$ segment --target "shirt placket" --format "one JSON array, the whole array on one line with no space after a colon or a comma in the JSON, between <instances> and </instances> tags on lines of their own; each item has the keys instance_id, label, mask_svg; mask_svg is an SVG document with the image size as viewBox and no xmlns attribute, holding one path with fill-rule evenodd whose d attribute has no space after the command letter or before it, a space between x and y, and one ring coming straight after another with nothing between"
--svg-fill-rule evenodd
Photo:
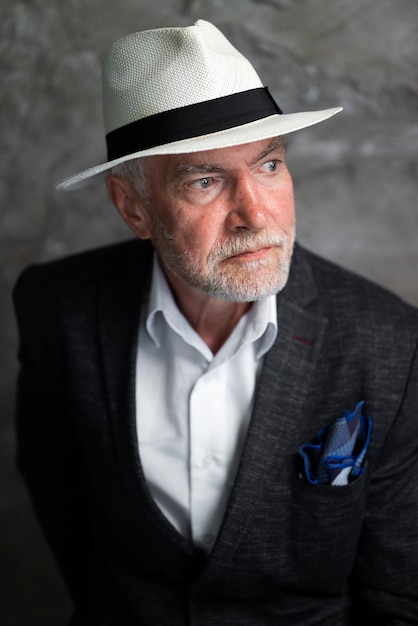
<instances>
[{"instance_id":1,"label":"shirt placket","mask_svg":"<svg viewBox=\"0 0 418 626\"><path fill-rule=\"evenodd\" d=\"M213 545L220 522L217 518L221 509L218 502L222 500L227 472L226 388L222 381L222 367L218 366L205 372L196 382L190 394L190 507L192 536L196 545L208 550Z\"/></svg>"}]
</instances>

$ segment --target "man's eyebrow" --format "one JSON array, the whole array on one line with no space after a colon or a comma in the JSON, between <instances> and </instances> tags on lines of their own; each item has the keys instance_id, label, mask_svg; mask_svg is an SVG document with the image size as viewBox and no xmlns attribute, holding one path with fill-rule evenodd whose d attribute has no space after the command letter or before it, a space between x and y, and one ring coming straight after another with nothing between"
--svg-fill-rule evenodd
<instances>
[{"instance_id":1,"label":"man's eyebrow","mask_svg":"<svg viewBox=\"0 0 418 626\"><path fill-rule=\"evenodd\" d=\"M279 136L279 137L274 138L274 140L269 144L265 150L264 150L255 158L254 163L255 164L266 157L274 151L278 150L282 150L286 151L287 145L283 137Z\"/></svg>"},{"instance_id":2,"label":"man's eyebrow","mask_svg":"<svg viewBox=\"0 0 418 626\"><path fill-rule=\"evenodd\" d=\"M181 162L176 165L172 176L175 180L183 177L189 174L206 174L215 172L219 172L224 171L219 166L208 164L200 164L185 162Z\"/></svg>"}]
</instances>

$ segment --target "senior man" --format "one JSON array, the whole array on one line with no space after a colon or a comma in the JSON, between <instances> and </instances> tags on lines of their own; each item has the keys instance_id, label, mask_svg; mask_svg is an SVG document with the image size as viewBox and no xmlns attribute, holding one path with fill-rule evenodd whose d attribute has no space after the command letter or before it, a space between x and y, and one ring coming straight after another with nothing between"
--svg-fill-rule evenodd
<instances>
[{"instance_id":1,"label":"senior man","mask_svg":"<svg viewBox=\"0 0 418 626\"><path fill-rule=\"evenodd\" d=\"M357 625L359 620L387 625L418 624L418 448L417 311L387 291L320 258L295 243L295 219L292 180L286 165L285 135L325 120L341 109L283 114L251 65L211 23L200 20L193 26L138 32L114 43L103 64L103 95L108 161L63 180L58 187L66 190L104 171L109 198L136 236L134 240L26 269L15 288L21 363L17 408L18 462L48 540L74 599L72 626Z\"/></svg>"}]
</instances>

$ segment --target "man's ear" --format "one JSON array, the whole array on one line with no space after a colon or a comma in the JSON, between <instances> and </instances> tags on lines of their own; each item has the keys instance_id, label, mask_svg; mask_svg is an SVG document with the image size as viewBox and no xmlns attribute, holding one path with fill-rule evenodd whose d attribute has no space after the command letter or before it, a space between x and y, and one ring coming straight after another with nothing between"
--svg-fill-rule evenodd
<instances>
[{"instance_id":1,"label":"man's ear","mask_svg":"<svg viewBox=\"0 0 418 626\"><path fill-rule=\"evenodd\" d=\"M149 228L149 220L148 213L143 203L134 189L130 182L126 179L116 175L108 175L106 178L106 187L108 196L110 200L116 208L123 219L139 239L148 239L151 235Z\"/></svg>"}]
</instances>

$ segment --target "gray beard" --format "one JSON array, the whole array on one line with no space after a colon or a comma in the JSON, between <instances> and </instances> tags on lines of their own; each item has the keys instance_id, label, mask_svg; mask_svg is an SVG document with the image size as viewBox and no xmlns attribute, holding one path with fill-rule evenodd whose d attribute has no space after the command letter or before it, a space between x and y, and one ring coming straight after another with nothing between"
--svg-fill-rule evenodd
<instances>
[{"instance_id":1,"label":"gray beard","mask_svg":"<svg viewBox=\"0 0 418 626\"><path fill-rule=\"evenodd\" d=\"M191 250L181 254L177 251L175 241L165 225L158 220L159 229L162 234L159 238L158 247L161 260L168 270L192 287L209 296L236 302L251 302L277 293L282 290L286 283L288 278L294 242L294 235L287 236L269 232L262 232L258 233L246 232L240 233L217 245L212 249L207 262L207 270L204 274L196 265ZM246 262L238 273L231 272L227 265L222 266L222 261L234 255L269 245L281 247L281 254L275 268L271 266L271 260L265 258Z\"/></svg>"}]
</instances>

